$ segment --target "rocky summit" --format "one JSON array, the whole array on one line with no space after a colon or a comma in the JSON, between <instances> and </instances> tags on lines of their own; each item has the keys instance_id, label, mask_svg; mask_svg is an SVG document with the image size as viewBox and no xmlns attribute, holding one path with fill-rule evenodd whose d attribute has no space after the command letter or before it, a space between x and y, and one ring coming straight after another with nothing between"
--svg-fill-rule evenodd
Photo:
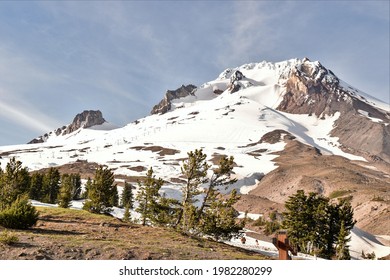
<instances>
[{"instance_id":1,"label":"rocky summit","mask_svg":"<svg viewBox=\"0 0 390 280\"><path fill-rule=\"evenodd\" d=\"M71 124L58 128L51 132L47 133L32 140L28 144L42 143L47 141L48 137L55 135L57 136L70 134L75 131L81 128L89 128L97 125L101 125L107 121L103 117L102 112L98 110L86 110L76 115Z\"/></svg>"},{"instance_id":2,"label":"rocky summit","mask_svg":"<svg viewBox=\"0 0 390 280\"><path fill-rule=\"evenodd\" d=\"M164 99L161 100L158 104L154 106L151 112L151 114L163 114L171 110L171 101L175 99L178 99L193 95L193 93L196 88L196 86L189 84L191 85L183 85L177 89L175 90L168 90L165 94Z\"/></svg>"}]
</instances>

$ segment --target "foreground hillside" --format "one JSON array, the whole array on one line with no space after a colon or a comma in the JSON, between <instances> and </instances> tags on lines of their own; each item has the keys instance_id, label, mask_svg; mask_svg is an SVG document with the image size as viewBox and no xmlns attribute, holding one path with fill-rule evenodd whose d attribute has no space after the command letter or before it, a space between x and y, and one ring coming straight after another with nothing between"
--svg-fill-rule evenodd
<instances>
[{"instance_id":1,"label":"foreground hillside","mask_svg":"<svg viewBox=\"0 0 390 280\"><path fill-rule=\"evenodd\" d=\"M38 207L40 213L39 220L36 226L29 230L11 230L18 237L19 241L11 245L0 244L0 259L51 259L64 260L68 259L87 260L157 259L161 260L184 259L261 259L268 258L257 253L253 253L224 244L202 239L195 239L165 228L149 227L125 223L114 217L93 214L80 210L54 208Z\"/></svg>"}]
</instances>

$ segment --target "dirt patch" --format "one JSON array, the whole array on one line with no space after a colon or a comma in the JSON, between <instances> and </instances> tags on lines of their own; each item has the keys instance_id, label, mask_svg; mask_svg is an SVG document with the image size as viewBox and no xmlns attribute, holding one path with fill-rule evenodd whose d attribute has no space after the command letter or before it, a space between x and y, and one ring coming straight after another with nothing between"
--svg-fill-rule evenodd
<instances>
[{"instance_id":1,"label":"dirt patch","mask_svg":"<svg viewBox=\"0 0 390 280\"><path fill-rule=\"evenodd\" d=\"M142 172L147 170L147 168L143 166L137 166L133 167L129 167L128 169L136 172Z\"/></svg>"},{"instance_id":2,"label":"dirt patch","mask_svg":"<svg viewBox=\"0 0 390 280\"><path fill-rule=\"evenodd\" d=\"M89 162L85 160L77 160L75 162L59 166L54 167L57 168L61 174L67 173L70 174L75 173L79 173L82 179L92 178L96 175L95 174L96 169L98 169L100 165L97 163L93 162ZM38 172L46 172L50 169L49 168L46 168L35 171L31 172L33 173Z\"/></svg>"},{"instance_id":3,"label":"dirt patch","mask_svg":"<svg viewBox=\"0 0 390 280\"><path fill-rule=\"evenodd\" d=\"M288 140L292 140L296 138L290 134L290 133L283 130L280 130L278 129L265 134L261 137L260 142L261 143L265 142L270 144L274 144L279 142L282 140L282 136L285 135L289 136L288 137Z\"/></svg>"},{"instance_id":4,"label":"dirt patch","mask_svg":"<svg viewBox=\"0 0 390 280\"><path fill-rule=\"evenodd\" d=\"M152 152L157 153L161 156L172 155L174 155L181 152L179 151L174 149L166 148L159 146L133 146L135 147L131 147L131 149L147 151L151 151Z\"/></svg>"},{"instance_id":5,"label":"dirt patch","mask_svg":"<svg viewBox=\"0 0 390 280\"><path fill-rule=\"evenodd\" d=\"M267 149L260 149L250 152L249 152L246 154L256 157L261 156L263 152L264 153L267 152Z\"/></svg>"}]
</instances>

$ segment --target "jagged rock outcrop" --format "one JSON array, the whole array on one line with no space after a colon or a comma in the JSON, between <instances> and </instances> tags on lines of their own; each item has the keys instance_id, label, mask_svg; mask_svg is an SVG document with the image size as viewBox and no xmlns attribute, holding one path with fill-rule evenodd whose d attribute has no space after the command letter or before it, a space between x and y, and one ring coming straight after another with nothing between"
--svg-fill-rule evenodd
<instances>
[{"instance_id":1,"label":"jagged rock outcrop","mask_svg":"<svg viewBox=\"0 0 390 280\"><path fill-rule=\"evenodd\" d=\"M70 125L65 126L58 128L51 132L38 137L27 143L29 144L33 144L46 142L49 137L55 134L56 136L69 134L81 128L88 128L93 126L100 125L106 122L103 116L101 111L97 110L86 110L81 113L77 114Z\"/></svg>"},{"instance_id":2,"label":"jagged rock outcrop","mask_svg":"<svg viewBox=\"0 0 390 280\"><path fill-rule=\"evenodd\" d=\"M66 128L62 133L62 135L70 134L80 128L88 128L96 125L100 125L106 122L102 115L101 111L97 110L96 111L92 110L86 110L81 113L76 115L76 116L70 125L66 127Z\"/></svg>"},{"instance_id":3,"label":"jagged rock outcrop","mask_svg":"<svg viewBox=\"0 0 390 280\"><path fill-rule=\"evenodd\" d=\"M363 156L368 159L372 160L373 158L390 162L390 117L389 113L375 107L371 106L357 97L351 89L345 88L339 85L339 80L331 71L327 69L318 62L311 62L307 59L304 59L301 64L297 64L292 70L286 82L286 93L283 98L277 109L288 113L316 115L318 117L323 117L326 115L334 115L337 111L341 115L335 123L335 127L331 133L331 135L339 138L339 142L343 145L348 152ZM370 118L374 118L379 121L373 122Z\"/></svg>"},{"instance_id":4,"label":"jagged rock outcrop","mask_svg":"<svg viewBox=\"0 0 390 280\"><path fill-rule=\"evenodd\" d=\"M167 112L171 109L171 102L172 100L182 98L190 95L194 95L194 91L195 91L197 87L191 84L187 85L183 85L179 88L175 90L168 90L165 95L164 99L160 101L157 105L154 106L151 112L151 114L163 114Z\"/></svg>"}]
</instances>

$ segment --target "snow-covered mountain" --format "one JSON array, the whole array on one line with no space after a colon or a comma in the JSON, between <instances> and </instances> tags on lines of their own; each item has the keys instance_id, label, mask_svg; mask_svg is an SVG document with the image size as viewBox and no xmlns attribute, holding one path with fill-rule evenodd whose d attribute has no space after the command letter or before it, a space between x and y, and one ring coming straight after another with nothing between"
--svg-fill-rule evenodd
<instances>
[{"instance_id":1,"label":"snow-covered mountain","mask_svg":"<svg viewBox=\"0 0 390 280\"><path fill-rule=\"evenodd\" d=\"M71 124L63 126L43 135L32 140L27 144L33 144L46 142L51 141L52 138L65 137L69 136L76 131L87 128L101 130L110 130L119 127L115 125L107 122L103 117L101 111L97 110L86 110L81 113L76 115Z\"/></svg>"},{"instance_id":2,"label":"snow-covered mountain","mask_svg":"<svg viewBox=\"0 0 390 280\"><path fill-rule=\"evenodd\" d=\"M99 130L96 122L91 126L64 127L59 133L54 132L42 138L42 143L0 147L0 161L4 167L9 157L15 157L31 170L71 164L82 171L86 164L104 164L113 169L119 184L125 180L133 182L145 175L147 168L152 167L158 177L162 177L166 183L162 190L171 196L180 197L180 165L189 151L202 148L211 163L216 164L221 155L234 156L235 164L234 173L238 180L234 187L244 195L238 206L242 211L249 210L255 213L261 213L277 206L261 208L266 198L279 205L292 193L301 188L329 195L338 190L344 191L342 195L353 195L352 202L357 214L358 225L375 233L390 234L390 225L382 225L389 218L390 154L390 106L350 86L318 62L312 62L305 58L274 63L266 62L246 64L239 67L226 69L217 78L197 87L190 85L172 91L168 91L162 101L153 107L152 114L120 128ZM99 124L107 127L105 120Z\"/></svg>"}]
</instances>

